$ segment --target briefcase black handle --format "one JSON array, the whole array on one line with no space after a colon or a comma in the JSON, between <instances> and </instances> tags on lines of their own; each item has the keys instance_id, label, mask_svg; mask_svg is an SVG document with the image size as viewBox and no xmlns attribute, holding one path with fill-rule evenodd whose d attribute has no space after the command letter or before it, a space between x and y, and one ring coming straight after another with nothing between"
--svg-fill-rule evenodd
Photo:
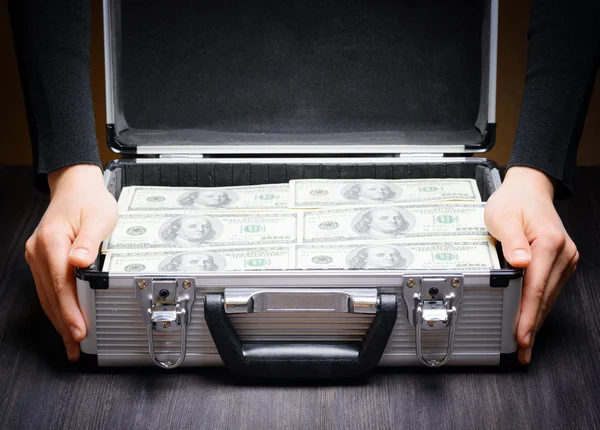
<instances>
[{"instance_id":1,"label":"briefcase black handle","mask_svg":"<svg viewBox=\"0 0 600 430\"><path fill-rule=\"evenodd\" d=\"M341 378L363 375L373 370L377 365L385 349L397 319L397 300L395 294L380 294L378 298L377 312L360 346L355 347L335 344L277 343L256 343L242 344L225 311L223 294L206 294L204 312L206 322L218 351L225 366L235 373L251 377L294 378Z\"/></svg>"}]
</instances>

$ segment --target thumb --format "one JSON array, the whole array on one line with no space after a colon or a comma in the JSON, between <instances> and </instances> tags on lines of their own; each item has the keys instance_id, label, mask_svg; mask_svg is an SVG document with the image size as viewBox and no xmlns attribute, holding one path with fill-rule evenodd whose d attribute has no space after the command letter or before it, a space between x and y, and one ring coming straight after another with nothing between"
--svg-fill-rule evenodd
<instances>
[{"instance_id":1,"label":"thumb","mask_svg":"<svg viewBox=\"0 0 600 430\"><path fill-rule=\"evenodd\" d=\"M103 223L101 219L87 218L83 222L75 239L71 247L69 259L71 265L82 268L90 266L96 259L101 242L106 238Z\"/></svg>"},{"instance_id":2,"label":"thumb","mask_svg":"<svg viewBox=\"0 0 600 430\"><path fill-rule=\"evenodd\" d=\"M528 240L525 235L523 225L517 216L491 216L486 218L487 227L491 235L501 242L504 256L507 261L511 266L520 268L528 266L531 261L531 248Z\"/></svg>"}]
</instances>

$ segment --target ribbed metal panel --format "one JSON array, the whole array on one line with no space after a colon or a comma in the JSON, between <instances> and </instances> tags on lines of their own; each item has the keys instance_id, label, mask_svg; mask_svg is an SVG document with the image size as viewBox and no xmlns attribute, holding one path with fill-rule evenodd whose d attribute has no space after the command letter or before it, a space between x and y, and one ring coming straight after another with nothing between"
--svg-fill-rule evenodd
<instances>
[{"instance_id":1,"label":"ribbed metal panel","mask_svg":"<svg viewBox=\"0 0 600 430\"><path fill-rule=\"evenodd\" d=\"M373 315L355 314L312 314L283 313L279 314L230 314L231 321L243 342L292 341L319 342L360 342L371 323ZM146 329L142 323L140 306L136 303L134 289L112 289L96 291L96 318L98 354L114 356L123 355L148 355ZM500 349L502 325L502 290L487 288L466 290L459 310L455 341L455 355L499 354ZM188 355L218 354L204 320L202 298L198 298L193 307L192 324L188 332ZM404 302L400 301L398 320L394 331L386 350L386 355L415 357L415 329L407 323ZM437 331L424 331L424 353L430 358L445 354L447 339L447 330ZM154 334L157 354L177 355L179 348L179 333L158 333Z\"/></svg>"},{"instance_id":2,"label":"ribbed metal panel","mask_svg":"<svg viewBox=\"0 0 600 430\"><path fill-rule=\"evenodd\" d=\"M488 288L483 290L466 290L459 309L455 334L454 355L480 355L500 352L502 328L502 290ZM401 314L399 313L395 328L384 354L406 355L415 356L415 327L408 324L405 311L403 308ZM440 358L445 354L447 346L447 330L433 331L423 331L423 354L429 358Z\"/></svg>"}]
</instances>

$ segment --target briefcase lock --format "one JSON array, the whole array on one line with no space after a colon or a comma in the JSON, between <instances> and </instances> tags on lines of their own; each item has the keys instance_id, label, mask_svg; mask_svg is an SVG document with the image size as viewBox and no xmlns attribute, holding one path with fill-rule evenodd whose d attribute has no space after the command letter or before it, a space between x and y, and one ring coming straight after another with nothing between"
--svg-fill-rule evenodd
<instances>
[{"instance_id":1,"label":"briefcase lock","mask_svg":"<svg viewBox=\"0 0 600 430\"><path fill-rule=\"evenodd\" d=\"M134 283L137 299L142 311L142 319L147 328L149 354L154 363L163 368L170 369L178 367L184 360L186 355L187 329L191 321L191 312L196 292L194 279L181 278L173 279L135 278ZM156 355L154 343L154 331L165 332L180 331L180 352L176 361L161 361Z\"/></svg>"},{"instance_id":2,"label":"briefcase lock","mask_svg":"<svg viewBox=\"0 0 600 430\"><path fill-rule=\"evenodd\" d=\"M463 277L439 277L413 277L406 279L403 288L403 296L406 304L409 323L415 326L416 336L416 355L422 363L430 367L438 367L447 363L453 354L455 331L455 324L457 316L457 309L463 295ZM422 345L422 330L443 330L448 328L448 341L446 353L442 360L427 359L423 356Z\"/></svg>"}]
</instances>

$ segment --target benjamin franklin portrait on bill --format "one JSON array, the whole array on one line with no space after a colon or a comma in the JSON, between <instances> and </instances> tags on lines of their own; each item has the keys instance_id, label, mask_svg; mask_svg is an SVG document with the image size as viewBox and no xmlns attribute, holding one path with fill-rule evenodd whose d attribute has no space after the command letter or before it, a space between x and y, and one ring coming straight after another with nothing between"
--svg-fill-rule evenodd
<instances>
[{"instance_id":1,"label":"benjamin franklin portrait on bill","mask_svg":"<svg viewBox=\"0 0 600 430\"><path fill-rule=\"evenodd\" d=\"M393 207L383 207L381 208L370 208L360 213L353 222L352 226L355 231L365 238L380 239L389 239L402 236L414 226L414 218L412 214L406 210Z\"/></svg>"},{"instance_id":2,"label":"benjamin franklin portrait on bill","mask_svg":"<svg viewBox=\"0 0 600 430\"><path fill-rule=\"evenodd\" d=\"M348 266L353 269L402 269L407 268L412 261L412 253L408 250L400 246L391 244L375 244L360 247L349 254L347 260Z\"/></svg>"},{"instance_id":3,"label":"benjamin franklin portrait on bill","mask_svg":"<svg viewBox=\"0 0 600 430\"><path fill-rule=\"evenodd\" d=\"M169 272L189 272L187 273L210 271L216 271L223 270L223 263L219 264L217 263L225 260L218 253L211 251L193 251L191 252L179 253L168 257L160 263L159 270Z\"/></svg>"},{"instance_id":4,"label":"benjamin franklin portrait on bill","mask_svg":"<svg viewBox=\"0 0 600 430\"><path fill-rule=\"evenodd\" d=\"M175 247L183 248L190 247L195 247L211 241L218 237L220 232L220 223L214 218L207 216L190 214L190 215L177 216L170 219L163 224L160 229L160 237L165 244Z\"/></svg>"},{"instance_id":5,"label":"benjamin franklin portrait on bill","mask_svg":"<svg viewBox=\"0 0 600 430\"><path fill-rule=\"evenodd\" d=\"M216 189L215 190L207 189L205 190L198 190L187 192L181 195L178 200L179 205L186 208L195 208L199 209L212 208L223 208L228 206L235 200L237 200L237 195L232 191L227 191Z\"/></svg>"},{"instance_id":6,"label":"benjamin franklin portrait on bill","mask_svg":"<svg viewBox=\"0 0 600 430\"><path fill-rule=\"evenodd\" d=\"M377 181L359 181L345 187L341 192L343 197L348 201L369 203L384 202L389 202L401 194L401 189L385 182Z\"/></svg>"}]
</instances>

